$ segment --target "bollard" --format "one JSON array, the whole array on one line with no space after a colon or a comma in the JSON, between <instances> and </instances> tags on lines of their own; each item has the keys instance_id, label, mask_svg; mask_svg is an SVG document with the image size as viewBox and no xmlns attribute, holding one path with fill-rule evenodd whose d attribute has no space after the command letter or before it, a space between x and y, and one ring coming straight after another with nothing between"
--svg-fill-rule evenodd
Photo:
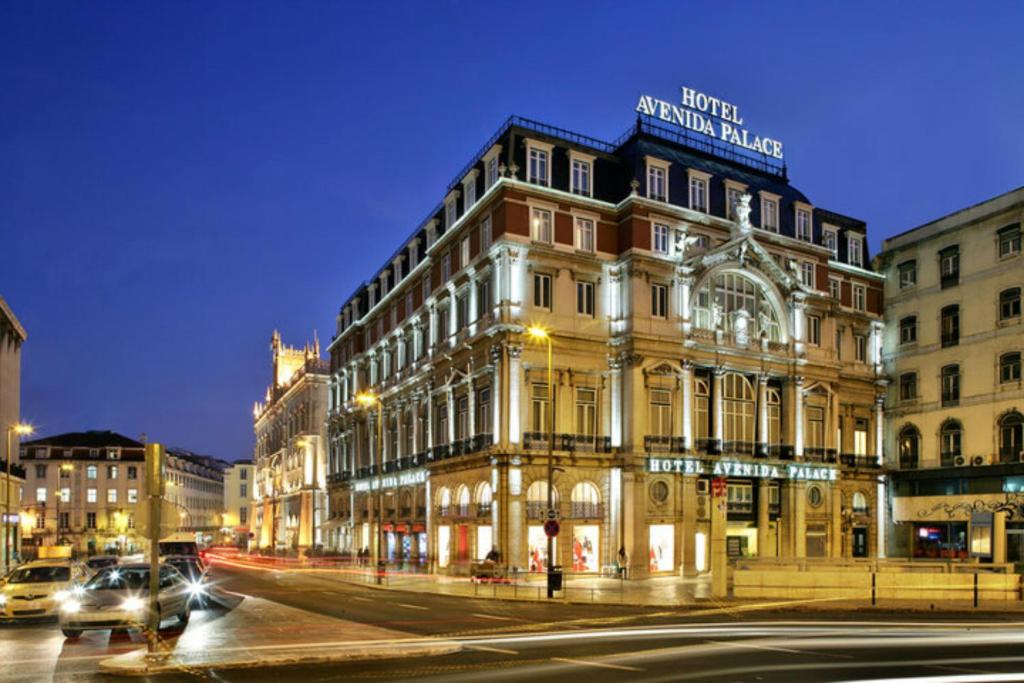
<instances>
[{"instance_id":1,"label":"bollard","mask_svg":"<svg viewBox=\"0 0 1024 683\"><path fill-rule=\"evenodd\" d=\"M876 598L876 574L873 572L871 576L871 602L872 606L876 606L877 603Z\"/></svg>"},{"instance_id":2,"label":"bollard","mask_svg":"<svg viewBox=\"0 0 1024 683\"><path fill-rule=\"evenodd\" d=\"M976 609L979 605L979 577L977 572L974 573L973 588L973 605Z\"/></svg>"}]
</instances>

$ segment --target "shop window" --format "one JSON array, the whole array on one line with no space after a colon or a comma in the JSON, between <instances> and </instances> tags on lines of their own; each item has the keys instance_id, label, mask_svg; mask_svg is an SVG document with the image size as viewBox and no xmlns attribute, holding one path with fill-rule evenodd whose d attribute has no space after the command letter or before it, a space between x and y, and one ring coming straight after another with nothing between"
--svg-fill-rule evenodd
<instances>
[{"instance_id":1,"label":"shop window","mask_svg":"<svg viewBox=\"0 0 1024 683\"><path fill-rule=\"evenodd\" d=\"M669 572L674 570L674 549L675 527L671 524L654 524L649 526L649 540L648 567L650 572ZM698 563L702 569L704 549L698 548L697 553Z\"/></svg>"}]
</instances>

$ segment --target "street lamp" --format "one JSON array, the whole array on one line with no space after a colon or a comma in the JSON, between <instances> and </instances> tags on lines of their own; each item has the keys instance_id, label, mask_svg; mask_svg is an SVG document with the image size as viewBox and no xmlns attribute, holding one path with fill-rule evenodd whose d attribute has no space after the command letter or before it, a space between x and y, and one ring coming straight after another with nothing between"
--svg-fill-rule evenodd
<instances>
[{"instance_id":1,"label":"street lamp","mask_svg":"<svg viewBox=\"0 0 1024 683\"><path fill-rule=\"evenodd\" d=\"M527 328L527 335L534 340L546 342L547 348L547 366L548 394L549 409L548 414L547 495L547 520L554 520L556 516L553 498L553 486L554 416L554 402L552 356L552 339L547 330L537 325L533 325ZM547 582L547 597L550 599L554 597L553 581L553 567L554 537L546 532L547 542L547 560L546 564Z\"/></svg>"},{"instance_id":2,"label":"street lamp","mask_svg":"<svg viewBox=\"0 0 1024 683\"><path fill-rule=\"evenodd\" d=\"M377 527L372 545L372 565L377 575L378 583L382 580L379 570L382 540L383 510L382 462L383 434L383 402L379 396L371 392L361 392L354 397L360 405L369 410L376 405L377 411L377 443L376 447L377 491ZM369 521L372 527L374 520L373 506L368 506L370 516Z\"/></svg>"},{"instance_id":3,"label":"street lamp","mask_svg":"<svg viewBox=\"0 0 1024 683\"><path fill-rule=\"evenodd\" d=\"M12 498L11 485L12 450L12 435L17 434L20 442L21 436L30 435L35 431L31 425L24 423L15 423L8 426L6 431L7 441L5 480L5 510L3 539L4 545L4 566L5 574L10 568L10 554L13 541L10 537L11 521L11 502Z\"/></svg>"}]
</instances>

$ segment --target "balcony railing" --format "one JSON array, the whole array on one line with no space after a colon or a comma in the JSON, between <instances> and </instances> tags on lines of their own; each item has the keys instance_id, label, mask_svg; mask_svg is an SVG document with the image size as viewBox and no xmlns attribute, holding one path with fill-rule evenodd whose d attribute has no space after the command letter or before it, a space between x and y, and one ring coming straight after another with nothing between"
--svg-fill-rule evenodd
<instances>
[{"instance_id":1,"label":"balcony railing","mask_svg":"<svg viewBox=\"0 0 1024 683\"><path fill-rule=\"evenodd\" d=\"M732 513L748 514L753 512L753 503L749 501L729 501L727 504L727 512Z\"/></svg>"},{"instance_id":2,"label":"balcony railing","mask_svg":"<svg viewBox=\"0 0 1024 683\"><path fill-rule=\"evenodd\" d=\"M880 465L876 456L852 454L841 454L839 458L841 464L851 467L869 469L880 469Z\"/></svg>"},{"instance_id":3,"label":"balcony railing","mask_svg":"<svg viewBox=\"0 0 1024 683\"><path fill-rule=\"evenodd\" d=\"M915 458L899 458L899 465L900 469L909 470L918 469L919 463L918 458L914 457Z\"/></svg>"},{"instance_id":4,"label":"balcony railing","mask_svg":"<svg viewBox=\"0 0 1024 683\"><path fill-rule=\"evenodd\" d=\"M602 503L586 502L570 502L569 517L575 519L603 519L604 515L604 507Z\"/></svg>"},{"instance_id":5,"label":"balcony railing","mask_svg":"<svg viewBox=\"0 0 1024 683\"><path fill-rule=\"evenodd\" d=\"M819 447L805 447L804 452L804 460L810 462L829 463L833 463L837 462L837 454L835 449Z\"/></svg>"},{"instance_id":6,"label":"balcony railing","mask_svg":"<svg viewBox=\"0 0 1024 683\"><path fill-rule=\"evenodd\" d=\"M1000 447L998 456L1000 463L1015 463L1024 460L1024 452L1018 447L1014 447Z\"/></svg>"},{"instance_id":7,"label":"balcony railing","mask_svg":"<svg viewBox=\"0 0 1024 683\"><path fill-rule=\"evenodd\" d=\"M940 452L940 467L951 467L956 466L956 458L962 455L960 453L944 452Z\"/></svg>"},{"instance_id":8,"label":"balcony railing","mask_svg":"<svg viewBox=\"0 0 1024 683\"><path fill-rule=\"evenodd\" d=\"M554 451L579 452L610 453L611 449L610 437L606 436L584 435L561 433L554 433ZM523 448L529 450L546 450L548 446L549 434L545 432L523 432Z\"/></svg>"},{"instance_id":9,"label":"balcony railing","mask_svg":"<svg viewBox=\"0 0 1024 683\"><path fill-rule=\"evenodd\" d=\"M530 519L541 519L546 518L547 512L547 506L546 502L540 501L526 501L526 516Z\"/></svg>"},{"instance_id":10,"label":"balcony railing","mask_svg":"<svg viewBox=\"0 0 1024 683\"><path fill-rule=\"evenodd\" d=\"M437 512L439 517L445 518L450 516L451 510L451 506L440 505L442 506L438 506Z\"/></svg>"},{"instance_id":11,"label":"balcony railing","mask_svg":"<svg viewBox=\"0 0 1024 683\"><path fill-rule=\"evenodd\" d=\"M486 518L491 516L492 510L492 503L478 503L476 506L476 518Z\"/></svg>"},{"instance_id":12,"label":"balcony railing","mask_svg":"<svg viewBox=\"0 0 1024 683\"><path fill-rule=\"evenodd\" d=\"M750 441L742 441L735 440L731 441L723 441L722 446L722 453L729 454L753 455L755 448L755 443Z\"/></svg>"}]
</instances>

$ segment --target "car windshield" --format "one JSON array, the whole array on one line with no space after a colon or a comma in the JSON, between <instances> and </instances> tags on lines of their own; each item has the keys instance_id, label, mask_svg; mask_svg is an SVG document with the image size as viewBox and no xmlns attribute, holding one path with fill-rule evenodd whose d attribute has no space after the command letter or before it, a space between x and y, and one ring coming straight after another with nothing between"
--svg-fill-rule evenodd
<instances>
[{"instance_id":1,"label":"car windshield","mask_svg":"<svg viewBox=\"0 0 1024 683\"><path fill-rule=\"evenodd\" d=\"M118 567L112 567L103 570L90 579L85 588L91 590L143 590L149 587L149 569L141 567L128 568Z\"/></svg>"},{"instance_id":2,"label":"car windshield","mask_svg":"<svg viewBox=\"0 0 1024 683\"><path fill-rule=\"evenodd\" d=\"M172 555L193 555L197 554L197 544L194 542L183 541L179 542L171 541L161 541L159 544L160 554L165 556Z\"/></svg>"},{"instance_id":3,"label":"car windshield","mask_svg":"<svg viewBox=\"0 0 1024 683\"><path fill-rule=\"evenodd\" d=\"M177 569L182 575L191 580L197 579L201 576L201 572L195 562L191 561L172 561L167 564L169 564Z\"/></svg>"},{"instance_id":4,"label":"car windshield","mask_svg":"<svg viewBox=\"0 0 1024 683\"><path fill-rule=\"evenodd\" d=\"M61 582L70 581L70 568L65 566L40 566L36 567L27 567L14 570L10 575L9 582L13 584L18 583L38 583Z\"/></svg>"}]
</instances>

